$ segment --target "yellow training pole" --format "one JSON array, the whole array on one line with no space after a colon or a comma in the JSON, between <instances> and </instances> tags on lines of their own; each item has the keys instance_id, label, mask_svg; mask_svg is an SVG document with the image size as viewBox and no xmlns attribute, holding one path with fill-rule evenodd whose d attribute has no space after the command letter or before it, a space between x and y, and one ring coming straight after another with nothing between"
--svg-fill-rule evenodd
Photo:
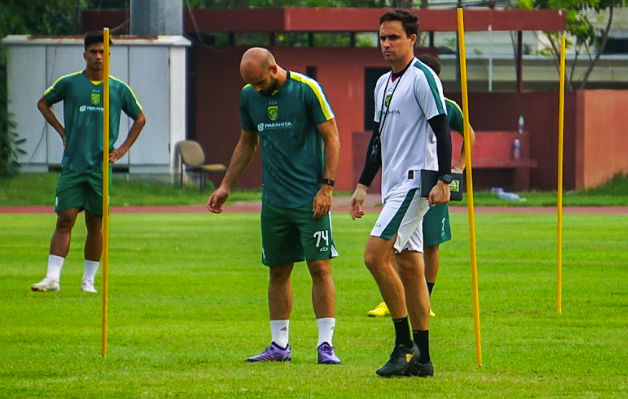
<instances>
[{"instance_id":1,"label":"yellow training pole","mask_svg":"<svg viewBox=\"0 0 628 399\"><path fill-rule=\"evenodd\" d=\"M476 362L480 367L482 364L482 358L479 303L477 270L476 241L473 193L472 172L472 164L469 134L469 111L468 106L467 83L466 58L464 29L463 12L463 8L458 8L457 13L461 82L464 122L464 139L466 168L468 211L470 234L470 244L472 275L473 306L474 312L475 337L476 351Z\"/></svg>"},{"instance_id":2,"label":"yellow training pole","mask_svg":"<svg viewBox=\"0 0 628 399\"><path fill-rule=\"evenodd\" d=\"M561 37L560 72L559 107L558 128L558 185L557 189L558 197L557 213L558 217L557 238L557 314L562 315L562 237L563 179L563 157L564 127L564 100L565 78L565 46L566 39L564 33Z\"/></svg>"},{"instance_id":3,"label":"yellow training pole","mask_svg":"<svg viewBox=\"0 0 628 399\"><path fill-rule=\"evenodd\" d=\"M102 230L103 241L102 260L103 279L102 294L102 338L101 353L104 358L107 354L107 326L108 304L108 260L109 238L109 133L109 33L109 29L104 27L103 32L104 45L103 62L103 147L103 207Z\"/></svg>"}]
</instances>

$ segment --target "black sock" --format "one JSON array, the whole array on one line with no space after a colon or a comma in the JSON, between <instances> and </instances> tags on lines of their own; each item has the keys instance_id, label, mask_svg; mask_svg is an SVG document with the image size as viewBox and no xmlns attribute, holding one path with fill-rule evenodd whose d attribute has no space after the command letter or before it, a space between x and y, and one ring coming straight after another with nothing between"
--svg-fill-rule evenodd
<instances>
[{"instance_id":1,"label":"black sock","mask_svg":"<svg viewBox=\"0 0 628 399\"><path fill-rule=\"evenodd\" d=\"M411 339L408 317L404 317L406 318L393 319L395 330L395 346L402 344L410 348L412 347L412 337Z\"/></svg>"},{"instance_id":2,"label":"black sock","mask_svg":"<svg viewBox=\"0 0 628 399\"><path fill-rule=\"evenodd\" d=\"M414 341L417 345L419 347L420 351L419 363L424 364L430 362L429 345L429 330L420 331L418 330L413 330L413 337Z\"/></svg>"},{"instance_id":3,"label":"black sock","mask_svg":"<svg viewBox=\"0 0 628 399\"><path fill-rule=\"evenodd\" d=\"M427 282L428 291L430 296L431 296L432 291L435 284L436 283L433 283Z\"/></svg>"}]
</instances>

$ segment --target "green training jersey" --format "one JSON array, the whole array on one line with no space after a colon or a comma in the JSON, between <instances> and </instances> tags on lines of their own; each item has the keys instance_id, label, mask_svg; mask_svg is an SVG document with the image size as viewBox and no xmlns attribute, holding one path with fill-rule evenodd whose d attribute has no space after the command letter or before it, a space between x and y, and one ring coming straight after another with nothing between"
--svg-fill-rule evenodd
<instances>
[{"instance_id":1,"label":"green training jersey","mask_svg":"<svg viewBox=\"0 0 628 399\"><path fill-rule=\"evenodd\" d=\"M44 92L45 99L52 104L63 101L64 126L66 139L66 147L63 154L62 166L76 172L98 171L102 170L103 151L103 83L90 81L83 70L75 73L63 76ZM112 152L119 133L121 111L133 119L140 113L142 109L131 89L127 84L111 76L109 82L110 88L109 103L110 107L109 128L109 148Z\"/></svg>"},{"instance_id":2,"label":"green training jersey","mask_svg":"<svg viewBox=\"0 0 628 399\"><path fill-rule=\"evenodd\" d=\"M445 97L445 101L447 116L447 120L449 125L451 129L455 130L461 134L463 134L464 126L464 117L462 112L460 108L456 102L449 99Z\"/></svg>"},{"instance_id":3,"label":"green training jersey","mask_svg":"<svg viewBox=\"0 0 628 399\"><path fill-rule=\"evenodd\" d=\"M261 146L262 162L262 201L281 208L296 208L311 202L320 188L320 178L324 177L324 158L322 138L315 127L335 117L322 87L314 80L301 74L288 71L286 80L283 86L271 96L259 94L251 85L247 85L241 90L239 103L242 129L246 131L258 132Z\"/></svg>"}]
</instances>

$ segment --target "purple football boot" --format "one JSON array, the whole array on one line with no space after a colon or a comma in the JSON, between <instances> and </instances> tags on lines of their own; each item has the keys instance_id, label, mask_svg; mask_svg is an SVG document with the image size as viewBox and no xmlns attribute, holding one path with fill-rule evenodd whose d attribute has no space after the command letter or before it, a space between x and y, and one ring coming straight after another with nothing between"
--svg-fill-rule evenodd
<instances>
[{"instance_id":1,"label":"purple football boot","mask_svg":"<svg viewBox=\"0 0 628 399\"><path fill-rule=\"evenodd\" d=\"M273 342L260 354L246 359L246 362L261 362L272 361L283 362L292 360L291 351L290 345L288 344L285 349L283 349Z\"/></svg>"},{"instance_id":2,"label":"purple football boot","mask_svg":"<svg viewBox=\"0 0 628 399\"><path fill-rule=\"evenodd\" d=\"M317 348L318 354L318 364L340 364L341 362L339 358L335 355L334 349L329 343L324 342Z\"/></svg>"}]
</instances>

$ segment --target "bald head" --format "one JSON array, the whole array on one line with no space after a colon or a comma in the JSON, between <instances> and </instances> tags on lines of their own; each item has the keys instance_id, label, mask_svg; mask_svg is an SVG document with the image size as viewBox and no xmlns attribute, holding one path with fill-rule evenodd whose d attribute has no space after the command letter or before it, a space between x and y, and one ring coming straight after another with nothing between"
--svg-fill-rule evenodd
<instances>
[{"instance_id":1,"label":"bald head","mask_svg":"<svg viewBox=\"0 0 628 399\"><path fill-rule=\"evenodd\" d=\"M243 54L240 66L240 72L245 81L250 83L263 75L269 73L270 65L275 65L275 61L274 57L270 51L266 49L258 47L255 47L248 50Z\"/></svg>"},{"instance_id":2,"label":"bald head","mask_svg":"<svg viewBox=\"0 0 628 399\"><path fill-rule=\"evenodd\" d=\"M256 91L264 95L272 95L272 93L280 88L285 80L285 71L277 65L274 57L270 51L259 47L255 47L248 50L243 54L240 66L240 72L242 77L246 82L254 87Z\"/></svg>"}]
</instances>

